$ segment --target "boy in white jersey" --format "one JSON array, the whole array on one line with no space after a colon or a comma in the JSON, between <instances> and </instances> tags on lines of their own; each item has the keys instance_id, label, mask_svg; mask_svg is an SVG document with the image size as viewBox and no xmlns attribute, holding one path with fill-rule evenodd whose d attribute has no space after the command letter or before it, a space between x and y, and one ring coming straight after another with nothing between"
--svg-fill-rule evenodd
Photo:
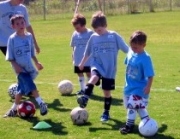
<instances>
[{"instance_id":1,"label":"boy in white jersey","mask_svg":"<svg viewBox=\"0 0 180 139\"><path fill-rule=\"evenodd\" d=\"M36 77L38 73L33 64L32 61L33 60L35 65L39 71L40 70L44 68L43 67L38 61L35 55L34 50L34 46L33 39L32 35L28 32L25 32L25 27L26 25L24 17L21 15L14 15L11 19L11 23L13 28L16 32L11 35L8 40L7 51L6 56L6 60L10 62L17 76L18 82L18 86L17 90L18 92L15 96L15 101L11 108L4 116L5 117L13 117L17 115L17 107L19 104L22 97L22 95L28 95L32 94L32 95L40 106L40 111L41 115L43 115L47 114L47 107L39 95L37 88L33 81Z\"/></svg>"},{"instance_id":2,"label":"boy in white jersey","mask_svg":"<svg viewBox=\"0 0 180 139\"><path fill-rule=\"evenodd\" d=\"M147 118L148 120L149 116L146 108L148 101L148 99L152 83L154 74L154 71L150 55L144 50L144 49L146 45L146 41L147 37L145 33L141 31L135 31L130 38L130 43L131 49L128 54L126 60L125 58L126 70L126 81L124 89L124 104L127 110L127 120L125 125L121 128L120 127L120 132L123 134L127 134L133 132L133 129L136 117L136 113L138 113L141 119Z\"/></svg>"},{"instance_id":3,"label":"boy in white jersey","mask_svg":"<svg viewBox=\"0 0 180 139\"><path fill-rule=\"evenodd\" d=\"M115 90L115 79L117 67L117 61L118 51L121 50L125 53L127 53L129 49L129 48L120 35L118 35L115 31L111 31L107 30L107 23L105 15L100 11L93 14L91 24L95 32L96 33L92 34L86 46L86 48L83 59L79 65L79 67L81 70L84 68L84 64L91 55L92 60L91 69L91 77L86 86L85 92L84 95L78 98L77 101L79 103L80 107L86 107L89 98L93 90L94 85L98 83L101 79L102 80L102 84L101 85L104 95L104 111L101 117L100 121L104 122L109 120L110 116L109 117L109 112L112 100L111 94L111 90Z\"/></svg>"},{"instance_id":4,"label":"boy in white jersey","mask_svg":"<svg viewBox=\"0 0 180 139\"><path fill-rule=\"evenodd\" d=\"M26 7L22 4L24 0L8 0L0 2L0 49L5 56L6 54L7 46L7 42L9 37L13 32L14 34L14 30L11 25L10 20L11 17L16 14L20 14L24 16L26 23L26 30L32 34L35 46L36 52L39 53L40 51L40 49L37 43L34 35L33 30L30 24L28 17L28 13Z\"/></svg>"},{"instance_id":5,"label":"boy in white jersey","mask_svg":"<svg viewBox=\"0 0 180 139\"><path fill-rule=\"evenodd\" d=\"M76 93L79 95L80 95L84 93L85 87L85 81L84 74L82 73L86 73L87 78L89 81L90 77L90 59L85 63L84 68L83 70L80 70L78 66L80 63L83 57L84 52L85 50L86 44L93 32L93 31L87 28L86 27L86 20L84 16L81 14L79 13L75 15L71 21L72 24L75 29L75 31L73 32L70 44L73 49L72 60L73 58L74 69L74 73L77 73L81 90Z\"/></svg>"}]
</instances>

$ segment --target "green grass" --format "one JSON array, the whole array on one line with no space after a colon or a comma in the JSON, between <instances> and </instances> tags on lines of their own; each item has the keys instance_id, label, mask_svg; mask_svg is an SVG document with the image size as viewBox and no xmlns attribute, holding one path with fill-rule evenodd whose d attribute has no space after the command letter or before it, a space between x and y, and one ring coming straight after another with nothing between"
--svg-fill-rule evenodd
<instances>
[{"instance_id":1,"label":"green grass","mask_svg":"<svg viewBox=\"0 0 180 139\"><path fill-rule=\"evenodd\" d=\"M95 94L89 102L87 109L89 113L89 118L88 123L84 126L77 126L72 124L70 117L70 111L77 106L76 97L74 94L70 96L61 96L57 89L57 85L60 80L67 79L71 80L75 84L74 89L74 93L79 89L77 77L73 72L73 69L71 57L71 49L69 45L71 35L73 29L70 23L70 18L64 18L59 20L50 20L44 21L40 20L30 21L34 29L38 43L41 48L41 53L37 56L39 60L44 66L44 70L41 71L36 81L38 88L43 99L48 103L49 111L48 115L43 117L39 113L38 107L34 118L25 120L19 118L0 118L0 138L5 139L16 139L14 138L23 139L41 138L44 139L97 139L115 139L119 138L124 139L136 139L143 138L138 133L137 126L133 134L125 135L121 135L118 130L124 123L126 119L126 112L123 106L122 98L124 81L124 73L125 67L123 63L125 56L122 52L118 58L118 69L116 81L117 89L113 93L113 103L111 109L111 119L106 125L98 121L103 110L103 101L102 92L97 86L95 89ZM159 131L156 136L150 139L176 139L180 138L179 128L180 130L179 114L180 116L179 102L180 94L174 91L174 88L180 84L180 67L178 66L179 62L179 39L180 33L179 26L180 22L179 18L180 12L176 11L177 12L165 12L130 15L108 16L108 29L115 30L123 36L127 43L132 32L136 30L142 30L146 32L148 36L147 48L146 49L152 56L156 74L153 84L151 93L150 102L148 108L149 113L152 118L156 119L159 125ZM0 56L0 92L0 99L1 97L0 106L1 109L0 114L2 117L11 106L12 102L7 94L7 89L10 84L16 82L15 76L8 62L4 61L2 53ZM31 128L38 122L43 120L52 125L51 129L36 131ZM90 15L87 15L88 19L88 27L90 20ZM137 118L136 124L138 126L139 118Z\"/></svg>"}]
</instances>

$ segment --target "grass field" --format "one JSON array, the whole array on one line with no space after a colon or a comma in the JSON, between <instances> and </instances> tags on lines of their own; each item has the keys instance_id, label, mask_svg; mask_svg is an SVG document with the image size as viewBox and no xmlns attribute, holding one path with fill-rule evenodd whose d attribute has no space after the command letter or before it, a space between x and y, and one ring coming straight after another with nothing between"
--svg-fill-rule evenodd
<instances>
[{"instance_id":1,"label":"grass field","mask_svg":"<svg viewBox=\"0 0 180 139\"><path fill-rule=\"evenodd\" d=\"M115 139L119 138L124 139L137 139L144 138L139 135L137 125L133 134L125 135L121 135L119 132L119 127L125 123L126 117L126 112L123 106L122 97L124 78L124 73L125 67L123 63L125 56L122 52L118 58L118 69L116 81L117 88L113 93L113 102L110 113L111 119L108 123L102 124L99 120L103 110L103 101L102 92L97 86L94 91L95 92L87 107L89 114L89 119L87 124L83 126L77 126L72 124L70 117L70 112L74 107L78 106L76 102L76 96L74 93L70 96L61 96L57 89L57 85L60 80L67 79L71 80L74 84L74 92L79 90L77 75L73 74L73 69L71 57L71 49L69 45L71 35L73 29L70 23L70 18L65 18L58 20L52 20L44 21L40 20L30 21L34 29L38 43L41 48L41 53L37 56L39 60L44 66L44 70L41 71L36 81L40 94L48 105L49 109L48 115L43 117L39 113L38 107L34 118L25 120L18 118L1 118L12 105L12 101L7 93L7 89L11 83L16 82L16 78L11 68L9 63L5 61L3 55L0 53L0 99L0 109L1 107L0 116L0 139L35 139L39 138L44 139L108 139L110 138ZM180 94L175 91L176 86L180 85L180 69L179 64L180 40L179 42L180 30L179 26L180 24L180 11L174 12L165 12L129 15L123 15L108 17L108 29L115 30L123 36L127 43L132 32L136 30L142 30L146 32L148 36L147 48L146 49L151 55L153 60L156 74L153 84L151 93L150 102L148 108L149 113L152 118L156 119L159 125L159 131L156 136L150 139L180 139L180 122L179 120L180 110L179 106ZM52 129L40 130L32 130L32 127L40 121L45 121L52 125ZM90 20L90 15L87 15L88 19L88 27ZM136 122L136 126L139 122L139 117Z\"/></svg>"}]
</instances>

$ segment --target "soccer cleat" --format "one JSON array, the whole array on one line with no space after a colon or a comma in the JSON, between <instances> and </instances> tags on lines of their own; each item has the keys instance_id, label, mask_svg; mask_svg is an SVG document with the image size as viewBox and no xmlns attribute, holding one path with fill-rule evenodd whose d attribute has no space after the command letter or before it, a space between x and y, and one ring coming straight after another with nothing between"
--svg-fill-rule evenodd
<instances>
[{"instance_id":1,"label":"soccer cleat","mask_svg":"<svg viewBox=\"0 0 180 139\"><path fill-rule=\"evenodd\" d=\"M110 118L109 113L104 112L101 117L100 121L103 122L107 122Z\"/></svg>"},{"instance_id":2,"label":"soccer cleat","mask_svg":"<svg viewBox=\"0 0 180 139\"><path fill-rule=\"evenodd\" d=\"M76 95L84 95L84 91L82 90L81 90L77 92Z\"/></svg>"},{"instance_id":3,"label":"soccer cleat","mask_svg":"<svg viewBox=\"0 0 180 139\"><path fill-rule=\"evenodd\" d=\"M133 131L134 125L130 126L127 125L123 126L123 127L119 129L121 134L126 134L134 132Z\"/></svg>"},{"instance_id":4,"label":"soccer cleat","mask_svg":"<svg viewBox=\"0 0 180 139\"><path fill-rule=\"evenodd\" d=\"M44 103L42 103L39 105L40 109L40 113L42 116L47 114L48 112L47 105Z\"/></svg>"},{"instance_id":5,"label":"soccer cleat","mask_svg":"<svg viewBox=\"0 0 180 139\"><path fill-rule=\"evenodd\" d=\"M8 117L15 117L17 114L17 110L10 109L3 117L5 118Z\"/></svg>"},{"instance_id":6,"label":"soccer cleat","mask_svg":"<svg viewBox=\"0 0 180 139\"><path fill-rule=\"evenodd\" d=\"M83 95L83 96L78 97L77 100L78 103L81 108L85 108L87 104L88 100L88 98Z\"/></svg>"}]
</instances>

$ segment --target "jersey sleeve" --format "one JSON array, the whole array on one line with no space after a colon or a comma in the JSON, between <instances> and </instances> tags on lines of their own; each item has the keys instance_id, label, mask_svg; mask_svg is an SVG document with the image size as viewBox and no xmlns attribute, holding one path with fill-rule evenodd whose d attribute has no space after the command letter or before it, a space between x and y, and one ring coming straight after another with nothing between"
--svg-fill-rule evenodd
<instances>
[{"instance_id":1,"label":"jersey sleeve","mask_svg":"<svg viewBox=\"0 0 180 139\"><path fill-rule=\"evenodd\" d=\"M118 49L122 50L124 53L128 53L129 49L129 47L125 42L121 36L116 33L116 35L117 45Z\"/></svg>"},{"instance_id":2,"label":"jersey sleeve","mask_svg":"<svg viewBox=\"0 0 180 139\"><path fill-rule=\"evenodd\" d=\"M7 50L5 60L9 61L10 60L14 60L13 49L14 45L13 47L13 40L14 39L10 38L8 40L7 46Z\"/></svg>"},{"instance_id":3,"label":"jersey sleeve","mask_svg":"<svg viewBox=\"0 0 180 139\"><path fill-rule=\"evenodd\" d=\"M155 75L153 66L152 61L149 55L148 57L146 57L143 63L144 75L146 77L153 77Z\"/></svg>"}]
</instances>

